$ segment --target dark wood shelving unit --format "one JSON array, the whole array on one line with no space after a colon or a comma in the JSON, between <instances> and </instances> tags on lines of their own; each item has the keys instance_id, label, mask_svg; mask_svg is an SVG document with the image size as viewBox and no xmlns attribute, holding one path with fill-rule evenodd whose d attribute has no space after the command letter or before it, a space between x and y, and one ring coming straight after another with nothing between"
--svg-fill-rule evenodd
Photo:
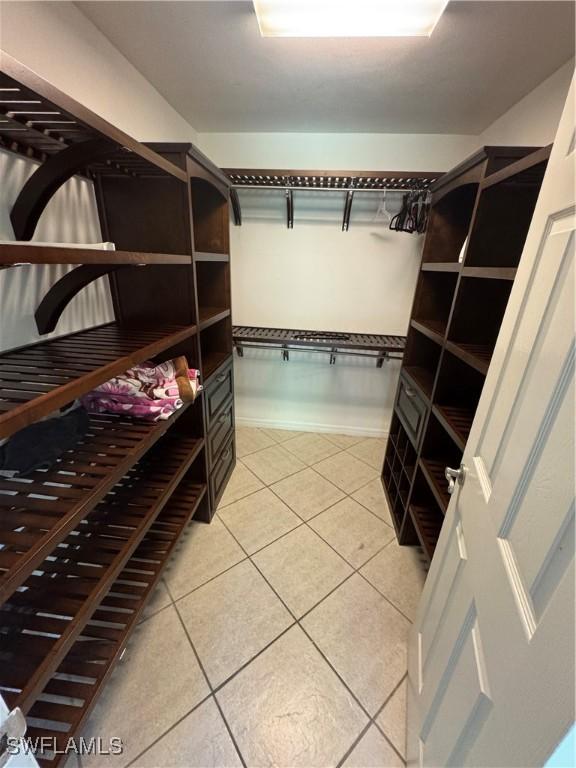
<instances>
[{"instance_id":1,"label":"dark wood shelving unit","mask_svg":"<svg viewBox=\"0 0 576 768\"><path fill-rule=\"evenodd\" d=\"M0 630L3 640L0 668L0 691L10 706L20 706L32 721L27 734L55 735L63 741L77 735L122 650L180 536L192 519L210 522L235 464L229 227L229 179L190 143L143 145L84 108L8 56L3 56L0 82L16 99L33 100L66 120L66 130L44 130L8 113L10 105L1 104L0 146L41 162L18 195L10 214L17 239L30 241L42 212L53 195L70 178L78 173L93 181L103 239L114 243L117 250L14 244L0 245L0 265L6 268L21 264L65 264L74 266L47 291L35 314L40 335L53 330L67 304L93 280L106 275L110 281L115 321L0 354L0 439L10 436L136 364L149 360L159 362L181 355L202 372L203 393L166 420L152 423L125 416L91 415L88 433L47 471L37 470L25 478L0 479ZM40 763L57 766L62 755L41 755ZM53 696L72 697L66 704Z\"/></svg>"},{"instance_id":2,"label":"dark wood shelving unit","mask_svg":"<svg viewBox=\"0 0 576 768\"><path fill-rule=\"evenodd\" d=\"M13 635L3 638L3 662L19 672L13 678L11 688L18 688L19 694L2 692L12 703L27 713L51 676L55 666L61 662L93 613L95 607L106 595L157 516L202 446L202 441L171 434L134 466L112 490L59 546L51 550L49 559L39 564L22 584L26 593L18 592L2 604L1 615L3 627L17 630ZM46 616L46 598L50 600L51 617Z\"/></svg>"},{"instance_id":3,"label":"dark wood shelving unit","mask_svg":"<svg viewBox=\"0 0 576 768\"><path fill-rule=\"evenodd\" d=\"M136 364L155 357L194 338L197 330L195 325L183 326L130 327L116 322L9 351L0 355L0 438L6 437L72 401L79 396Z\"/></svg>"},{"instance_id":4,"label":"dark wood shelving unit","mask_svg":"<svg viewBox=\"0 0 576 768\"><path fill-rule=\"evenodd\" d=\"M551 148L485 147L431 185L432 204L388 442L382 472L382 481L400 544L420 544L428 557L432 558L449 500L445 470L446 466L459 467L498 337ZM396 449L406 441L410 443L409 471L403 475L410 486L402 485L397 467L404 467L404 455Z\"/></svg>"},{"instance_id":5,"label":"dark wood shelving unit","mask_svg":"<svg viewBox=\"0 0 576 768\"><path fill-rule=\"evenodd\" d=\"M128 637L139 621L147 600L157 584L164 568L188 524L207 497L206 486L198 482L190 471L184 477L167 503L148 529L138 548L127 562L118 579L113 583L109 592L97 606L82 631L81 637L75 641L48 681L28 712L28 716L44 721L42 725L29 727L27 733L32 738L46 736L55 738L59 749L63 748L71 734L79 732L104 686L116 662L122 654ZM51 753L37 759L41 765L55 768L59 761ZM66 699L55 700L55 696Z\"/></svg>"}]
</instances>

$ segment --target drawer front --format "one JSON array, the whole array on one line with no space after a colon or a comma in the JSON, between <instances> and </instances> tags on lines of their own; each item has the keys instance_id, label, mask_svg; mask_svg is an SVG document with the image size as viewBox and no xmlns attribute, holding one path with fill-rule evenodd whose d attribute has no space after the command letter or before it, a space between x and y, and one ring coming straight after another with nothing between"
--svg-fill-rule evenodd
<instances>
[{"instance_id":1,"label":"drawer front","mask_svg":"<svg viewBox=\"0 0 576 768\"><path fill-rule=\"evenodd\" d=\"M426 404L417 391L405 377L401 375L399 383L396 405L396 411L405 429L415 448L417 449L423 427L426 410Z\"/></svg>"},{"instance_id":2,"label":"drawer front","mask_svg":"<svg viewBox=\"0 0 576 768\"><path fill-rule=\"evenodd\" d=\"M207 437L207 447L209 467L213 467L221 450L232 434L234 427L234 416L233 399L230 397L219 414L214 420Z\"/></svg>"},{"instance_id":3,"label":"drawer front","mask_svg":"<svg viewBox=\"0 0 576 768\"><path fill-rule=\"evenodd\" d=\"M212 510L215 510L231 473L235 464L235 443L232 436L219 455L210 473L209 483L212 506Z\"/></svg>"},{"instance_id":4,"label":"drawer front","mask_svg":"<svg viewBox=\"0 0 576 768\"><path fill-rule=\"evenodd\" d=\"M204 395L206 411L206 426L208 432L211 428L215 419L220 413L227 400L233 393L233 373L232 362L226 368L214 377L206 387Z\"/></svg>"}]
</instances>

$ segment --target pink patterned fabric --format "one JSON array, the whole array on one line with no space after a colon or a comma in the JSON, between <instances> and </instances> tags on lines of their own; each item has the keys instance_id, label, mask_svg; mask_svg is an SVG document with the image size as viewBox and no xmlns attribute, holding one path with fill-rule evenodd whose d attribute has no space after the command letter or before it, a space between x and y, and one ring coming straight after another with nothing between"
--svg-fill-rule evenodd
<instances>
[{"instance_id":1,"label":"pink patterned fabric","mask_svg":"<svg viewBox=\"0 0 576 768\"><path fill-rule=\"evenodd\" d=\"M182 365L177 366L177 362L182 362L182 357L176 361L169 360L157 366L150 362L145 362L130 369L99 386L81 398L84 406L90 413L110 413L125 414L151 421L166 420L184 404L178 384L177 377L182 377ZM193 399L201 388L199 384L199 370L186 368L187 380L187 390L192 392L192 398L185 399Z\"/></svg>"}]
</instances>

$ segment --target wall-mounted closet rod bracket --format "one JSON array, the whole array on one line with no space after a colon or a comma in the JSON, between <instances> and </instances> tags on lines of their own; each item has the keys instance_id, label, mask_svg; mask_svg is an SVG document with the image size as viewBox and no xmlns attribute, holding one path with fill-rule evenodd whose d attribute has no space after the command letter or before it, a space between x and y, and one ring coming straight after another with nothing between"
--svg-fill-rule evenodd
<instances>
[{"instance_id":1,"label":"wall-mounted closet rod bracket","mask_svg":"<svg viewBox=\"0 0 576 768\"><path fill-rule=\"evenodd\" d=\"M286 189L285 193L286 197L287 215L287 227L292 230L294 221L294 214L293 193L292 189Z\"/></svg>"},{"instance_id":2,"label":"wall-mounted closet rod bracket","mask_svg":"<svg viewBox=\"0 0 576 768\"><path fill-rule=\"evenodd\" d=\"M342 231L346 232L349 228L350 218L351 213L354 194L354 190L347 190L344 208Z\"/></svg>"},{"instance_id":3,"label":"wall-mounted closet rod bracket","mask_svg":"<svg viewBox=\"0 0 576 768\"><path fill-rule=\"evenodd\" d=\"M318 354L329 354L330 365L335 365L337 356L352 357L360 357L375 360L377 368L382 368L382 364L383 360L402 359L402 353L394 354L387 352L376 353L362 352L355 352L343 349L333 348L311 348L299 346L279 345L275 345L267 343L244 343L240 344L236 343L235 347L238 353L239 357L244 357L244 349L278 350L282 352L282 361L289 361L289 352L307 353Z\"/></svg>"},{"instance_id":4,"label":"wall-mounted closet rod bracket","mask_svg":"<svg viewBox=\"0 0 576 768\"><path fill-rule=\"evenodd\" d=\"M231 207L233 215L233 219L235 226L241 226L242 222L241 206L238 194L236 188L230 188L230 197Z\"/></svg>"}]
</instances>

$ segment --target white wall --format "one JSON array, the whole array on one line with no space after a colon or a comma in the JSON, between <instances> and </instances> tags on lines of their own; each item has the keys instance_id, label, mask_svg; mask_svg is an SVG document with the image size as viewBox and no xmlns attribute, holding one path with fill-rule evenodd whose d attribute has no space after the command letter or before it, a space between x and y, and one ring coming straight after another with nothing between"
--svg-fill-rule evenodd
<instances>
[{"instance_id":1,"label":"white wall","mask_svg":"<svg viewBox=\"0 0 576 768\"><path fill-rule=\"evenodd\" d=\"M511 145L544 146L553 142L574 71L574 61L572 60L547 79L484 130L478 138L478 145Z\"/></svg>"},{"instance_id":2,"label":"white wall","mask_svg":"<svg viewBox=\"0 0 576 768\"><path fill-rule=\"evenodd\" d=\"M0 350L5 350L39 340L33 313L50 286L73 267L60 266L23 266L0 270ZM83 178L75 177L62 186L50 201L39 221L33 240L53 242L92 243L101 241L101 237L92 184ZM100 278L75 297L65 310L54 333L41 338L64 334L112 320L113 314L107 278ZM23 184L38 164L0 149L0 240L13 240L14 236L9 217L11 208Z\"/></svg>"},{"instance_id":3,"label":"white wall","mask_svg":"<svg viewBox=\"0 0 576 768\"><path fill-rule=\"evenodd\" d=\"M196 131L159 93L72 2L12 2L1 0L0 5L0 48L33 70L84 105L140 141L196 141Z\"/></svg>"},{"instance_id":4,"label":"white wall","mask_svg":"<svg viewBox=\"0 0 576 768\"><path fill-rule=\"evenodd\" d=\"M322 223L298 221L297 208L294 229L288 230L283 222L245 222L241 227L232 229L232 255L233 319L236 324L288 327L302 329L399 334L406 333L420 256L421 240L419 236L392 232L381 225L352 225L348 232L342 233L339 220ZM290 353L290 362L282 362L280 352L247 350L243 358L236 358L236 416L240 424L281 426L304 430L356 433L377 435L387 433L399 368L397 362L388 362L378 370L372 360L339 356L335 365L330 367L328 355Z\"/></svg>"},{"instance_id":5,"label":"white wall","mask_svg":"<svg viewBox=\"0 0 576 768\"><path fill-rule=\"evenodd\" d=\"M464 135L414 134L354 134L274 133L199 133L198 138L200 148L222 167L302 169L363 170L396 170L443 171L448 169L472 152L477 146L477 137Z\"/></svg>"},{"instance_id":6,"label":"white wall","mask_svg":"<svg viewBox=\"0 0 576 768\"><path fill-rule=\"evenodd\" d=\"M381 224L352 225L348 232L342 233L339 219L323 223L301 220L296 200L294 230L288 230L281 219L273 222L246 220L231 232L233 322L237 324L406 335L420 258L422 237L392 232ZM293 429L379 435L387 434L400 364L390 361L378 370L373 361L357 358L339 357L335 366L330 366L328 356L291 354L289 362L282 362L279 352L246 350L244 358L236 358L236 416L239 424L284 426ZM476 149L476 136L333 134L298 134L201 134L201 148L221 167L236 167L446 171Z\"/></svg>"}]
</instances>

